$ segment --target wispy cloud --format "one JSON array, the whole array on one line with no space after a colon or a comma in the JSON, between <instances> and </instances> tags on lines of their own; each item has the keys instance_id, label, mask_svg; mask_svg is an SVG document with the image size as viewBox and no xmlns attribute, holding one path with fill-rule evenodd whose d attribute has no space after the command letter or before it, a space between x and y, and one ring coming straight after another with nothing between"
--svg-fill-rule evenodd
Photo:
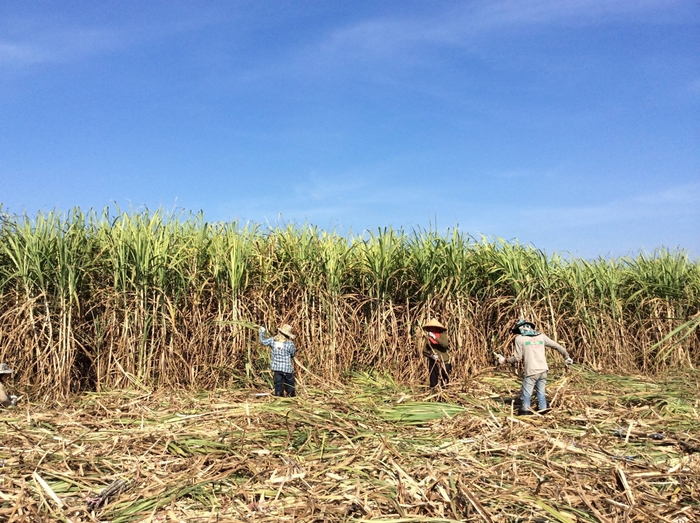
<instances>
[{"instance_id":1,"label":"wispy cloud","mask_svg":"<svg viewBox=\"0 0 700 523\"><path fill-rule=\"evenodd\" d=\"M470 3L464 6L456 18L460 23L466 23L473 30L486 31L499 30L510 27L557 24L594 25L609 22L618 17L642 16L655 15L661 13L671 13L674 7L692 4L686 0L641 0L621 2L614 2L603 0L570 0L563 2L556 0L537 0L526 2L515 0L503 0L495 2L482 2L472 9ZM667 17L654 18L655 22L673 20L673 16ZM682 21L679 16L676 21Z\"/></svg>"},{"instance_id":2,"label":"wispy cloud","mask_svg":"<svg viewBox=\"0 0 700 523\"><path fill-rule=\"evenodd\" d=\"M327 202L344 200L361 195L366 188L366 183L357 177L331 177L331 176L312 173L305 180L296 182L294 187L294 191L297 198L314 202Z\"/></svg>"},{"instance_id":3,"label":"wispy cloud","mask_svg":"<svg viewBox=\"0 0 700 523\"><path fill-rule=\"evenodd\" d=\"M116 16L110 21L91 21L86 15L83 20L66 16L51 16L45 13L36 13L22 16L16 15L14 19L0 24L0 65L20 67L44 64L74 62L105 53L123 50L178 33L196 30L219 21L212 14L203 9L198 14L186 16L184 12L180 15L170 12L160 17L158 12L135 12L133 16L120 18Z\"/></svg>"},{"instance_id":4,"label":"wispy cloud","mask_svg":"<svg viewBox=\"0 0 700 523\"><path fill-rule=\"evenodd\" d=\"M418 47L471 45L488 33L501 36L504 31L533 25L554 24L598 24L619 16L645 16L647 21L687 21L679 14L674 14L674 7L693 6L689 0L633 0L622 2L612 2L608 0L536 0L525 2L517 0L480 0L440 4L443 8L411 13L407 10L395 9L392 14L368 18L354 23L329 27L315 43L291 51L298 54L300 64L329 63L331 58L343 57L343 62L389 59L401 53L402 63L410 64L410 53ZM164 9L136 9L131 17L116 17L108 22L91 22L85 17L81 23L66 16L54 17L40 13L0 25L0 63L18 65L69 61L129 47L170 34L200 29L209 25L229 22L236 19L236 9L219 6L193 9L186 2ZM416 62L421 57L414 55Z\"/></svg>"},{"instance_id":5,"label":"wispy cloud","mask_svg":"<svg viewBox=\"0 0 700 523\"><path fill-rule=\"evenodd\" d=\"M396 9L389 14L381 14L350 22L334 21L318 33L316 40L288 48L286 52L240 74L235 77L260 82L279 77L299 79L363 78L375 84L408 86L402 73L417 69L434 70L444 58L445 49L458 49L477 60L494 60L493 54L484 51L491 43L534 28L564 28L580 26L596 26L626 20L638 20L648 24L662 23L677 24L687 23L690 18L685 11L693 11L691 0L632 0L624 2L612 2L607 0L535 0L524 2L517 0L479 0L467 2L438 3L436 8L413 11ZM436 84L429 82L410 82L410 88L419 91L429 88L431 96L449 98L453 96L447 89L443 93ZM700 10L696 9L695 19L700 19ZM678 5L685 9L674 9Z\"/></svg>"},{"instance_id":6,"label":"wispy cloud","mask_svg":"<svg viewBox=\"0 0 700 523\"><path fill-rule=\"evenodd\" d=\"M541 227L550 229L573 228L583 228L604 225L608 226L635 221L639 223L644 223L650 220L673 217L682 217L697 216L700 220L700 183L670 187L662 191L654 192L638 193L624 199L612 199L593 206L575 206L554 208L550 207L547 211L549 215L556 216L556 220L536 220L541 216L540 211L522 211L522 219L529 220L539 223Z\"/></svg>"},{"instance_id":7,"label":"wispy cloud","mask_svg":"<svg viewBox=\"0 0 700 523\"><path fill-rule=\"evenodd\" d=\"M700 95L700 78L691 82L688 86L688 90L694 95Z\"/></svg>"},{"instance_id":8,"label":"wispy cloud","mask_svg":"<svg viewBox=\"0 0 700 523\"><path fill-rule=\"evenodd\" d=\"M134 43L134 36L131 32L111 29L83 28L68 28L64 27L47 33L38 34L12 43L5 42L0 44L0 62L7 65L20 66L34 65L45 63L58 63L79 60L89 56L124 48Z\"/></svg>"},{"instance_id":9,"label":"wispy cloud","mask_svg":"<svg viewBox=\"0 0 700 523\"><path fill-rule=\"evenodd\" d=\"M494 202L475 202L469 212L465 211L455 218L461 230L477 236L482 234L489 238L500 237L512 242L516 240L541 247L548 246L547 250L568 251L575 255L593 257L606 253L618 256L645 249L650 251L662 245L669 247L683 246L698 255L700 251L697 235L692 233L694 223L700 222L700 182L670 187L657 192L641 192L622 198L606 198L602 193L599 205L585 205L555 206L539 204L532 207L520 205L506 205Z\"/></svg>"},{"instance_id":10,"label":"wispy cloud","mask_svg":"<svg viewBox=\"0 0 700 523\"><path fill-rule=\"evenodd\" d=\"M236 217L257 221L276 221L280 215L289 221L300 222L308 221L321 225L336 221L349 226L364 228L370 224L384 225L376 219L380 216L395 216L404 225L425 223L433 214L446 222L466 224L469 229L487 234L497 234L501 231L513 229L513 224L517 224L517 230L594 230L602 226L625 228L624 224L645 223L655 220L669 220L700 216L700 183L673 186L661 191L635 193L627 197L606 199L597 205L547 207L543 216L541 206L504 207L498 203L491 204L452 197L448 194L439 198L447 207L438 209L426 195L425 190L415 184L374 183L372 174L355 172L336 175L313 174L289 187L280 187L274 195L231 203L231 209L236 208ZM509 173L516 177L530 177L532 173L521 171Z\"/></svg>"},{"instance_id":11,"label":"wispy cloud","mask_svg":"<svg viewBox=\"0 0 700 523\"><path fill-rule=\"evenodd\" d=\"M620 16L639 16L653 22L661 21L682 23L686 21L681 15L673 17L673 6L689 6L688 0L642 0L623 2L611 2L607 0L539 0L524 2L517 0L490 1L460 2L432 15L421 14L412 16L396 15L380 17L339 28L329 34L319 47L322 53L342 54L349 57L362 56L390 57L394 54L427 44L461 46L474 42L474 37L482 37L488 32L502 37L504 30L515 29L537 25L595 25L609 22Z\"/></svg>"},{"instance_id":12,"label":"wispy cloud","mask_svg":"<svg viewBox=\"0 0 700 523\"><path fill-rule=\"evenodd\" d=\"M45 58L39 50L34 46L30 44L10 43L4 43L0 42L0 63L23 64L32 64L39 63L45 60Z\"/></svg>"},{"instance_id":13,"label":"wispy cloud","mask_svg":"<svg viewBox=\"0 0 700 523\"><path fill-rule=\"evenodd\" d=\"M402 215L405 210L409 217L422 209L421 202L425 200L425 191L413 184L387 184L381 166L370 166L361 171L356 170L340 173L313 173L285 186L279 186L264 196L243 198L226 203L225 214L230 217L233 211L235 217L245 220L275 223L281 215L284 220L299 223L308 222L322 226L337 222L350 230L385 225L386 216ZM424 209L426 220L430 215L429 206Z\"/></svg>"},{"instance_id":14,"label":"wispy cloud","mask_svg":"<svg viewBox=\"0 0 700 523\"><path fill-rule=\"evenodd\" d=\"M659 192L641 194L633 197L630 202L634 205L639 204L645 206L653 205L654 206L676 207L689 210L694 214L700 214L700 183L693 183L671 187Z\"/></svg>"},{"instance_id":15,"label":"wispy cloud","mask_svg":"<svg viewBox=\"0 0 700 523\"><path fill-rule=\"evenodd\" d=\"M534 180L549 179L557 176L557 172L552 169L545 170L522 168L520 169L515 169L499 171L490 174L490 176L496 179L509 180Z\"/></svg>"}]
</instances>

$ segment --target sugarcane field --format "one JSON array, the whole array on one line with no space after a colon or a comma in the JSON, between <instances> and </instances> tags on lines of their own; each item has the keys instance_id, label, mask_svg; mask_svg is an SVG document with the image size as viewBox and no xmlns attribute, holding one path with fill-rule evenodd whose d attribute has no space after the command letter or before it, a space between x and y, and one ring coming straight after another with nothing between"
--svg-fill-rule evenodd
<instances>
[{"instance_id":1,"label":"sugarcane field","mask_svg":"<svg viewBox=\"0 0 700 523\"><path fill-rule=\"evenodd\" d=\"M700 520L700 266L683 251L661 250L632 257L586 260L552 254L515 242L472 237L459 231L381 229L351 238L304 224L273 227L206 222L201 214L171 215L160 212L74 211L68 214L46 213L33 217L2 214L0 234L0 522L429 522L690 523Z\"/></svg>"}]
</instances>

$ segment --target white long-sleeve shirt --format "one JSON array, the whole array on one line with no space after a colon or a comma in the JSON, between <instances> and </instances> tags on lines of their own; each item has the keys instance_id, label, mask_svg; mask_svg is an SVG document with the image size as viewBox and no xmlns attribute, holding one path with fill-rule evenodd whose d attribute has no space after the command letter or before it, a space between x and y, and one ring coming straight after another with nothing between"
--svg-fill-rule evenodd
<instances>
[{"instance_id":1,"label":"white long-sleeve shirt","mask_svg":"<svg viewBox=\"0 0 700 523\"><path fill-rule=\"evenodd\" d=\"M520 335L516 336L514 344L514 353L512 357L508 358L508 363L524 362L524 376L529 376L550 370L546 360L545 347L549 347L557 350L565 359L570 358L567 350L562 346L543 334L533 336L526 336Z\"/></svg>"}]
</instances>

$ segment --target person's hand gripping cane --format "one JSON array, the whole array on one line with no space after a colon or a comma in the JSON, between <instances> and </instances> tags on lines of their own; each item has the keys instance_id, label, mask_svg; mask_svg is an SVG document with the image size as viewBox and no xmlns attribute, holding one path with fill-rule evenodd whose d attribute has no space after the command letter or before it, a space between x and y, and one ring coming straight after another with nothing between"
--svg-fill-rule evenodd
<instances>
[{"instance_id":1,"label":"person's hand gripping cane","mask_svg":"<svg viewBox=\"0 0 700 523\"><path fill-rule=\"evenodd\" d=\"M434 359L435 364L439 366L440 372L441 374L446 375L447 371L445 364L438 354L433 350L430 356L433 361ZM439 345L438 338L438 334L437 333L430 331L427 332L431 345Z\"/></svg>"}]
</instances>

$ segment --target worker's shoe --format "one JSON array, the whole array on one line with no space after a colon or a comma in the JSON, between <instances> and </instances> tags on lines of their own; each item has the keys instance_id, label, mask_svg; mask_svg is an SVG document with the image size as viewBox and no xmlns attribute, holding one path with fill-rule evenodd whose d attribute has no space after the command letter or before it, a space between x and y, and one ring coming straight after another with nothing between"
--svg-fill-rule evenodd
<instances>
[{"instance_id":1,"label":"worker's shoe","mask_svg":"<svg viewBox=\"0 0 700 523\"><path fill-rule=\"evenodd\" d=\"M529 409L520 409L518 412L519 417L520 416L524 416L533 415L535 414Z\"/></svg>"}]
</instances>

